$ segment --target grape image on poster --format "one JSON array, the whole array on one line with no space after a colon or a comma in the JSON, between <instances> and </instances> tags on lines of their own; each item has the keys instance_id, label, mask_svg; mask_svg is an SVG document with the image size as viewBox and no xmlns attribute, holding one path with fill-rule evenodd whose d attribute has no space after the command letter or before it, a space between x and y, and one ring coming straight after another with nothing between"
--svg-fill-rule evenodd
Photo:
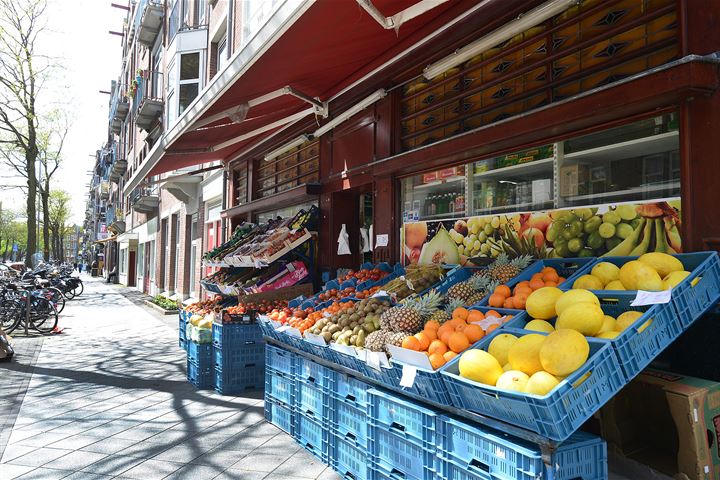
<instances>
[{"instance_id":1,"label":"grape image on poster","mask_svg":"<svg viewBox=\"0 0 720 480\"><path fill-rule=\"evenodd\" d=\"M494 258L504 252L511 258L526 254L538 258L560 258L640 255L647 252L681 253L682 249L680 234L681 216L680 199L672 199L645 203L629 203L522 213L469 217L436 221L405 223L402 230L403 260L404 264L482 264L484 260Z\"/></svg>"}]
</instances>

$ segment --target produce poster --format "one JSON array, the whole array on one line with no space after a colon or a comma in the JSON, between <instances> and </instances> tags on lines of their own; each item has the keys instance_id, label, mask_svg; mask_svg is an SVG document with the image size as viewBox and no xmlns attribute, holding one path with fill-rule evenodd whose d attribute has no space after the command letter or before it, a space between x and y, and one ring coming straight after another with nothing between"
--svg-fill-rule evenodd
<instances>
[{"instance_id":1,"label":"produce poster","mask_svg":"<svg viewBox=\"0 0 720 480\"><path fill-rule=\"evenodd\" d=\"M415 263L426 264L439 263L452 264L483 263L483 258L493 258L504 252L512 258L525 254L538 258L557 258L640 255L647 252L681 253L682 249L680 233L681 218L680 199L672 199L647 203L619 204L533 212L469 217L455 219L406 223L402 230L404 264Z\"/></svg>"}]
</instances>

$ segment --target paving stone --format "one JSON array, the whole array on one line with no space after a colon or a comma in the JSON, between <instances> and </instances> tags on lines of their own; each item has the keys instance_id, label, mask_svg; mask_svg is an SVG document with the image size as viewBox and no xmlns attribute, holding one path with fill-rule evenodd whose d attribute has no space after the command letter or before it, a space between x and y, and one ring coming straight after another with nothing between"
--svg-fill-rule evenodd
<instances>
[{"instance_id":1,"label":"paving stone","mask_svg":"<svg viewBox=\"0 0 720 480\"><path fill-rule=\"evenodd\" d=\"M36 447L26 446L21 445L17 444L11 444L13 445L8 445L5 449L0 463L4 462L8 462L16 458L36 450Z\"/></svg>"},{"instance_id":2,"label":"paving stone","mask_svg":"<svg viewBox=\"0 0 720 480\"><path fill-rule=\"evenodd\" d=\"M212 480L222 473L224 469L222 469L215 467L203 465L186 465L186 466L178 470L165 478L168 480L185 480L189 479L196 480Z\"/></svg>"},{"instance_id":3,"label":"paving stone","mask_svg":"<svg viewBox=\"0 0 720 480\"><path fill-rule=\"evenodd\" d=\"M56 480L63 479L75 472L68 470L62 470L52 469L40 467L25 474L17 478L17 480Z\"/></svg>"},{"instance_id":4,"label":"paving stone","mask_svg":"<svg viewBox=\"0 0 720 480\"><path fill-rule=\"evenodd\" d=\"M128 470L145 461L145 459L136 457L117 455L110 455L80 469L85 472L108 475L119 475Z\"/></svg>"},{"instance_id":5,"label":"paving stone","mask_svg":"<svg viewBox=\"0 0 720 480\"><path fill-rule=\"evenodd\" d=\"M243 458L231 466L230 468L234 470L238 469L255 471L272 472L286 461L289 460L287 456L259 453L255 450L252 454Z\"/></svg>"},{"instance_id":6,"label":"paving stone","mask_svg":"<svg viewBox=\"0 0 720 480\"><path fill-rule=\"evenodd\" d=\"M227 470L219 475L213 480L261 480L265 478L268 474L267 472L263 472L246 470L240 470L230 469L232 470Z\"/></svg>"},{"instance_id":7,"label":"paving stone","mask_svg":"<svg viewBox=\"0 0 720 480\"><path fill-rule=\"evenodd\" d=\"M164 478L176 471L185 466L185 463L168 462L154 459L150 459L139 464L129 470L122 473L123 477L135 478L139 480L159 480Z\"/></svg>"},{"instance_id":8,"label":"paving stone","mask_svg":"<svg viewBox=\"0 0 720 480\"><path fill-rule=\"evenodd\" d=\"M31 466L26 466L10 464L2 464L2 472L4 476L6 476L7 480L12 480L26 473L35 469L37 467Z\"/></svg>"},{"instance_id":9,"label":"paving stone","mask_svg":"<svg viewBox=\"0 0 720 480\"><path fill-rule=\"evenodd\" d=\"M25 455L16 458L8 462L9 464L37 467L42 466L54 460L70 453L72 451L50 448L39 448Z\"/></svg>"},{"instance_id":10,"label":"paving stone","mask_svg":"<svg viewBox=\"0 0 720 480\"><path fill-rule=\"evenodd\" d=\"M81 451L74 451L62 457L60 457L44 465L46 468L69 469L74 471L81 470L85 467L94 463L107 456L108 455L93 452Z\"/></svg>"},{"instance_id":11,"label":"paving stone","mask_svg":"<svg viewBox=\"0 0 720 480\"><path fill-rule=\"evenodd\" d=\"M300 450L291 457L271 473L306 478L315 478L325 470L327 466L321 462L315 457L305 450Z\"/></svg>"}]
</instances>

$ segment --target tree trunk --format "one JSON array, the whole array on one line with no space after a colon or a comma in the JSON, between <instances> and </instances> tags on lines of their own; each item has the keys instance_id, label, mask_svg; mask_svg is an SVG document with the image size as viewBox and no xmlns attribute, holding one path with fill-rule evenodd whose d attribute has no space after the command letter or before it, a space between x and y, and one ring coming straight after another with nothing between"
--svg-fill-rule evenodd
<instances>
[{"instance_id":1,"label":"tree trunk","mask_svg":"<svg viewBox=\"0 0 720 480\"><path fill-rule=\"evenodd\" d=\"M25 261L25 266L32 267L32 257L36 250L37 245L36 216L36 194L37 190L36 167L37 153L29 149L26 153L26 167L28 191L26 208L27 222L27 247ZM33 146L35 138L33 134L31 139Z\"/></svg>"},{"instance_id":2,"label":"tree trunk","mask_svg":"<svg viewBox=\"0 0 720 480\"><path fill-rule=\"evenodd\" d=\"M49 249L50 238L49 227L50 218L49 205L50 182L48 177L43 180L44 188L40 190L43 213L43 228L44 256L44 260L48 261L50 256Z\"/></svg>"}]
</instances>

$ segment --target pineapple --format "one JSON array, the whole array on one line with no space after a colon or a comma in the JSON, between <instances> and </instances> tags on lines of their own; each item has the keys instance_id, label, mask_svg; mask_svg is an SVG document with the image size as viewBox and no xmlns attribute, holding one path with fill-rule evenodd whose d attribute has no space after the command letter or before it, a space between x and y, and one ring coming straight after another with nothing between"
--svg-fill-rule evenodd
<instances>
[{"instance_id":1,"label":"pineapple","mask_svg":"<svg viewBox=\"0 0 720 480\"><path fill-rule=\"evenodd\" d=\"M417 332L423 324L422 316L416 308L400 305L388 310L382 314L380 319L381 325L381 329L391 332L403 332L408 331Z\"/></svg>"},{"instance_id":2,"label":"pineapple","mask_svg":"<svg viewBox=\"0 0 720 480\"><path fill-rule=\"evenodd\" d=\"M479 295L481 299L488 294L489 287L492 282L489 278L481 274L475 274L468 280L452 286L448 291L448 299L456 299L462 301L464 305L471 305L470 300L477 297Z\"/></svg>"},{"instance_id":3,"label":"pineapple","mask_svg":"<svg viewBox=\"0 0 720 480\"><path fill-rule=\"evenodd\" d=\"M401 346L404 339L409 336L414 335L410 332L394 332L396 333L391 333L387 335L386 340L386 344L389 344L397 346Z\"/></svg>"},{"instance_id":4,"label":"pineapple","mask_svg":"<svg viewBox=\"0 0 720 480\"><path fill-rule=\"evenodd\" d=\"M529 265L532 260L532 257L528 255L523 255L509 261L507 254L503 252L499 254L496 260L488 268L488 273L491 278L501 284L505 284L517 275Z\"/></svg>"},{"instance_id":5,"label":"pineapple","mask_svg":"<svg viewBox=\"0 0 720 480\"><path fill-rule=\"evenodd\" d=\"M444 310L439 309L434 312L433 313L428 320L431 321L435 321L442 325L442 324L451 319L451 310L449 314L446 310Z\"/></svg>"},{"instance_id":6,"label":"pineapple","mask_svg":"<svg viewBox=\"0 0 720 480\"><path fill-rule=\"evenodd\" d=\"M372 351L380 352L385 350L386 339L389 332L380 330L369 333L365 339L365 348Z\"/></svg>"}]
</instances>

